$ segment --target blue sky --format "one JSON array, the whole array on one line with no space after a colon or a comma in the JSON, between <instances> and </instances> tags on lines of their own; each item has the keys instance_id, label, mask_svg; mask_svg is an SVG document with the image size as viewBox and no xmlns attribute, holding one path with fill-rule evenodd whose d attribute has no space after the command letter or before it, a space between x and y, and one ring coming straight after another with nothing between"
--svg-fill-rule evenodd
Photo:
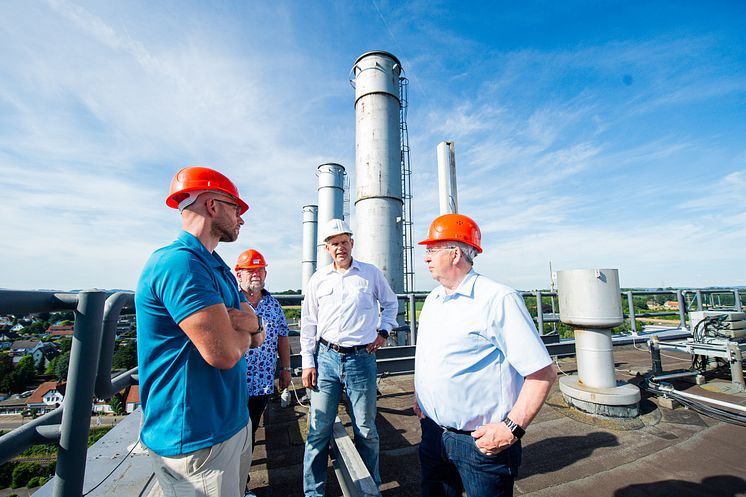
<instances>
[{"instance_id":1,"label":"blue sky","mask_svg":"<svg viewBox=\"0 0 746 497\"><path fill-rule=\"evenodd\" d=\"M455 140L460 209L482 226L484 253L476 261L477 270L523 290L548 287L550 260L554 269L618 267L623 287L746 285L746 2L484 2L281 2L113 2L23 1L0 2L0 221L5 235L0 240L0 287L22 289L133 288L145 259L156 248L174 240L180 226L178 214L163 204L172 175L185 165L208 165L232 177L251 207L238 242L217 249L230 264L244 248L256 247L269 259L269 289L300 288L301 206L316 203L316 166L329 161L347 166L354 195L354 94L347 73L360 54L383 49L399 57L409 80L409 116L415 238L421 239L438 211L435 146L443 140ZM434 287L417 248L416 288L424 290Z\"/></svg>"}]
</instances>

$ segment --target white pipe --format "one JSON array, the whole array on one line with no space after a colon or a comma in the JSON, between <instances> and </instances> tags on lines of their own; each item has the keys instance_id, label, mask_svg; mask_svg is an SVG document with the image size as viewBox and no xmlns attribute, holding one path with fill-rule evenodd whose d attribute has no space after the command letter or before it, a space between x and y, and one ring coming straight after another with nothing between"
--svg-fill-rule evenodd
<instances>
[{"instance_id":1,"label":"white pipe","mask_svg":"<svg viewBox=\"0 0 746 497\"><path fill-rule=\"evenodd\" d=\"M344 201L345 169L342 165L334 163L326 163L318 166L318 175L319 179L318 194L318 214L317 219L318 225L317 252L317 268L330 264L332 261L331 257L325 249L323 237L323 230L330 219L344 219Z\"/></svg>"},{"instance_id":2,"label":"white pipe","mask_svg":"<svg viewBox=\"0 0 746 497\"><path fill-rule=\"evenodd\" d=\"M744 412L746 413L746 407L706 397L679 391L668 385L659 385L659 388L665 393L674 393L677 395L694 400L711 404L726 408Z\"/></svg>"},{"instance_id":3,"label":"white pipe","mask_svg":"<svg viewBox=\"0 0 746 497\"><path fill-rule=\"evenodd\" d=\"M451 141L445 141L438 144L436 151L438 167L439 196L440 214L458 213L457 182L456 173L455 150L455 144Z\"/></svg>"},{"instance_id":4,"label":"white pipe","mask_svg":"<svg viewBox=\"0 0 746 497\"><path fill-rule=\"evenodd\" d=\"M313 273L316 271L317 257L317 221L318 207L315 205L307 205L302 208L303 214L303 228L302 251L302 292L305 296L306 286Z\"/></svg>"},{"instance_id":5,"label":"white pipe","mask_svg":"<svg viewBox=\"0 0 746 497\"><path fill-rule=\"evenodd\" d=\"M580 329L575 329L576 356L579 380L581 384L594 388L611 388L616 387L613 352L611 333L609 329Z\"/></svg>"}]
</instances>

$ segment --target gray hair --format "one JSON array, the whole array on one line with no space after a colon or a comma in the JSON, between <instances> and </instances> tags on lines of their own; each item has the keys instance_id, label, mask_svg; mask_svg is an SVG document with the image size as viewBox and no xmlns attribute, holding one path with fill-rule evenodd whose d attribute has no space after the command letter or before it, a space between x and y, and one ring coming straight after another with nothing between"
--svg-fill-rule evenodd
<instances>
[{"instance_id":1,"label":"gray hair","mask_svg":"<svg viewBox=\"0 0 746 497\"><path fill-rule=\"evenodd\" d=\"M453 241L452 244L460 249L461 253L469 264L473 265L473 260L478 254L477 250L473 247L463 242L457 241Z\"/></svg>"}]
</instances>

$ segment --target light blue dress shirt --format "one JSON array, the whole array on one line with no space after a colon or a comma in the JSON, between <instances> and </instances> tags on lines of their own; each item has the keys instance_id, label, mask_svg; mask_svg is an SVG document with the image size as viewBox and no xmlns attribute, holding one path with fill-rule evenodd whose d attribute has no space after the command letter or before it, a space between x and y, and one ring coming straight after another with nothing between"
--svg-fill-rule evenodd
<instances>
[{"instance_id":1,"label":"light blue dress shirt","mask_svg":"<svg viewBox=\"0 0 746 497\"><path fill-rule=\"evenodd\" d=\"M537 331L520 294L515 290L477 273L472 269L453 294L447 295L443 286L439 286L428 295L420 315L416 353L415 376L415 388L418 402L424 414L442 426L470 431L489 423L500 422L511 409L517 398L523 383L523 378L549 365L552 361Z\"/></svg>"}]
</instances>

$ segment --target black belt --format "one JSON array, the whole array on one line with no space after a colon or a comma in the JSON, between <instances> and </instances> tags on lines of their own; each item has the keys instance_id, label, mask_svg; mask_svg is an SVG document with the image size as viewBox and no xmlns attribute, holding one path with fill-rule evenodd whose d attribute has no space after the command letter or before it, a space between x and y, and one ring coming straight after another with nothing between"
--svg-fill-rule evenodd
<instances>
[{"instance_id":1,"label":"black belt","mask_svg":"<svg viewBox=\"0 0 746 497\"><path fill-rule=\"evenodd\" d=\"M319 341L331 349L339 353L348 354L356 352L366 348L368 344L347 347L338 345L338 344L331 343L324 339L320 337Z\"/></svg>"},{"instance_id":2,"label":"black belt","mask_svg":"<svg viewBox=\"0 0 746 497\"><path fill-rule=\"evenodd\" d=\"M463 435L471 435L474 431L468 431L439 425L433 420L425 416L424 420L441 429L441 430L450 432Z\"/></svg>"},{"instance_id":3,"label":"black belt","mask_svg":"<svg viewBox=\"0 0 746 497\"><path fill-rule=\"evenodd\" d=\"M449 427L440 427L447 431L458 434L465 435L470 435L474 432L472 431L467 431Z\"/></svg>"}]
</instances>

